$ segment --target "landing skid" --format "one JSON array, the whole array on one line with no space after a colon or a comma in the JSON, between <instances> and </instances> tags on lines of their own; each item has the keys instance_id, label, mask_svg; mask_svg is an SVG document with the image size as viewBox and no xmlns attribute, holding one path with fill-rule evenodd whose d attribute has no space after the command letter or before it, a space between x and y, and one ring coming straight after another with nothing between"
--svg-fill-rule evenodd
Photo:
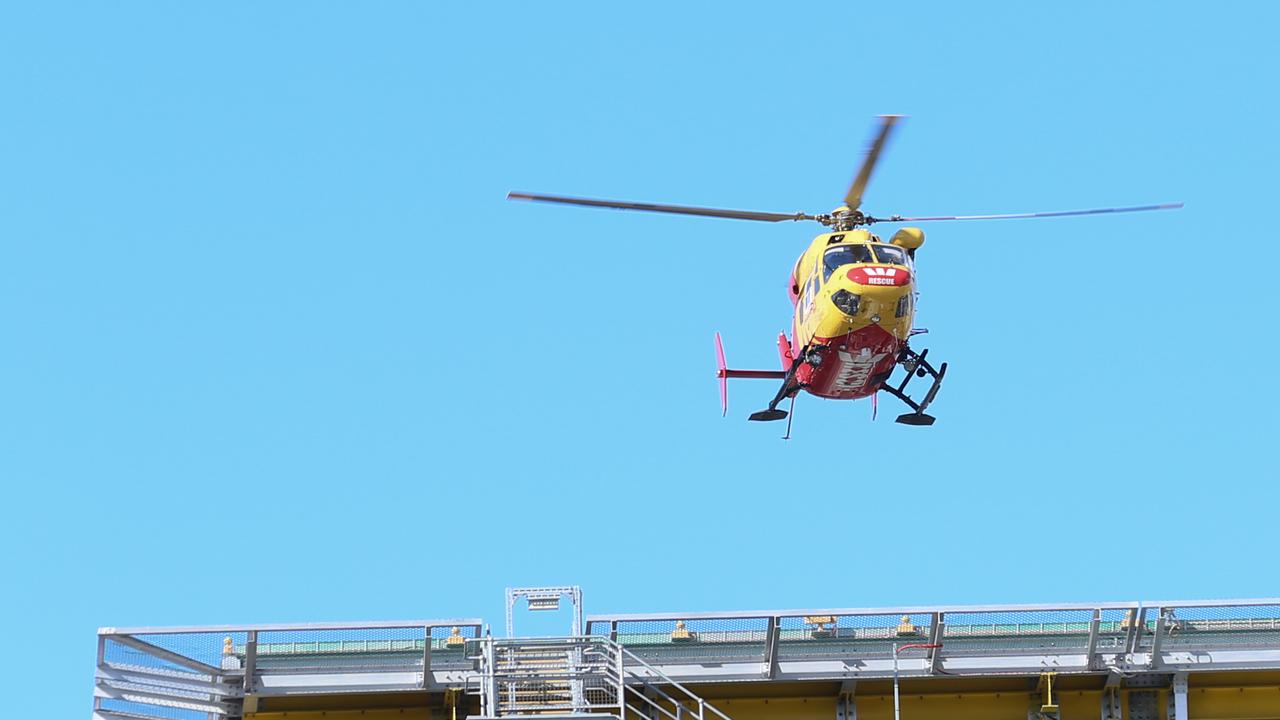
<instances>
[{"instance_id":1,"label":"landing skid","mask_svg":"<svg viewBox=\"0 0 1280 720\"><path fill-rule=\"evenodd\" d=\"M939 390L947 369L947 363L942 363L936 370L927 360L928 349L918 354L908 348L904 348L898 362L906 370L906 375L896 387L886 382L882 384L880 389L892 394L911 408L913 412L898 416L894 422L915 426L929 426L934 424L936 418L925 413L925 409L931 404ZM916 402L906 394L906 388L913 377L924 377L928 375L933 377L932 385L921 402Z\"/></svg>"},{"instance_id":2,"label":"landing skid","mask_svg":"<svg viewBox=\"0 0 1280 720\"><path fill-rule=\"evenodd\" d=\"M806 347L799 352L784 375L782 385L766 409L751 414L748 419L752 421L775 421L787 418L789 412L781 410L777 406L785 399L802 389L802 384L793 384L796 373L806 357L808 348Z\"/></svg>"}]
</instances>

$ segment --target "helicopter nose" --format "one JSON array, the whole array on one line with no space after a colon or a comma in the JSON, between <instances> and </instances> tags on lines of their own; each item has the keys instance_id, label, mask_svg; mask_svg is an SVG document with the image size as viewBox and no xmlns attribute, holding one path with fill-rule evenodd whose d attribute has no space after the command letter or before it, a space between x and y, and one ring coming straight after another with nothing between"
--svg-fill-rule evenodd
<instances>
[{"instance_id":1,"label":"helicopter nose","mask_svg":"<svg viewBox=\"0 0 1280 720\"><path fill-rule=\"evenodd\" d=\"M905 268L893 267L857 267L847 271L847 276L851 281L860 285L877 286L903 286L909 284L911 279L909 271Z\"/></svg>"}]
</instances>

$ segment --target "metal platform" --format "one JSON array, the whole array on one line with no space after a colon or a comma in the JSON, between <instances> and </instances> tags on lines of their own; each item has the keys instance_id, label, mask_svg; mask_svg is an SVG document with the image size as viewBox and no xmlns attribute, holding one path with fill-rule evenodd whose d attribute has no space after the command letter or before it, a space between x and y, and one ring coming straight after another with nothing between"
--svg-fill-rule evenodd
<instances>
[{"instance_id":1,"label":"metal platform","mask_svg":"<svg viewBox=\"0 0 1280 720\"><path fill-rule=\"evenodd\" d=\"M836 682L843 697L859 682L873 683L892 676L896 648L912 644L941 647L904 649L897 658L901 676L912 681L1029 679L1029 688L1043 675L1086 678L1096 688L1159 687L1168 692L1171 720L1185 720L1187 679L1210 673L1280 673L1280 598L1229 601L880 608L587 616L585 637L513 640L490 639L479 618L369 623L100 629L93 717L114 720L237 718L254 713L263 699L329 695L469 693L481 699L476 713L453 704L454 717L627 715L626 697L654 698L672 692L679 700L657 702L664 707L690 707L729 720L688 688L705 696L717 686L753 687L763 697L774 686Z\"/></svg>"}]
</instances>

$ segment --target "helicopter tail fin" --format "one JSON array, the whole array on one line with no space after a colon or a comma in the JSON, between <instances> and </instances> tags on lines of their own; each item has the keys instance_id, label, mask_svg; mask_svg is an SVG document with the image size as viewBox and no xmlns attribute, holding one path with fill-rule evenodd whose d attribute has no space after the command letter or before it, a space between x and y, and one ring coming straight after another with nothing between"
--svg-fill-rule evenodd
<instances>
[{"instance_id":1,"label":"helicopter tail fin","mask_svg":"<svg viewBox=\"0 0 1280 720\"><path fill-rule=\"evenodd\" d=\"M722 411L722 417L727 416L727 384L728 372L724 350L720 333L716 331L715 338L717 358L717 376L719 384L720 396Z\"/></svg>"},{"instance_id":2,"label":"helicopter tail fin","mask_svg":"<svg viewBox=\"0 0 1280 720\"><path fill-rule=\"evenodd\" d=\"M727 415L727 379L732 378L771 379L783 379L787 376L785 371L752 370L742 370L728 369L720 333L716 331L715 338L717 361L717 376L719 383L722 412L722 416ZM781 341L786 341L784 336ZM780 343L780 352L782 347Z\"/></svg>"}]
</instances>

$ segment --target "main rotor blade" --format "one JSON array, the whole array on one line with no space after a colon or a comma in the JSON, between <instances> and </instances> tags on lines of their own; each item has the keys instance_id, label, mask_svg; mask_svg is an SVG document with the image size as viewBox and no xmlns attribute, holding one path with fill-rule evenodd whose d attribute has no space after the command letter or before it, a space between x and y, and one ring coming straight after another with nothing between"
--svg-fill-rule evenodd
<instances>
[{"instance_id":1,"label":"main rotor blade","mask_svg":"<svg viewBox=\"0 0 1280 720\"><path fill-rule=\"evenodd\" d=\"M857 210L861 204L863 194L882 150L893 127L902 116L892 115L880 116L881 122L878 134L870 146L864 161L853 181L845 197L844 204L852 210Z\"/></svg>"},{"instance_id":2,"label":"main rotor blade","mask_svg":"<svg viewBox=\"0 0 1280 720\"><path fill-rule=\"evenodd\" d=\"M773 222L785 221L816 220L815 216L799 213L777 213L644 203L592 199L513 192L506 197L510 200L523 200L584 206L702 216Z\"/></svg>"},{"instance_id":3,"label":"main rotor blade","mask_svg":"<svg viewBox=\"0 0 1280 720\"><path fill-rule=\"evenodd\" d=\"M960 216L905 217L897 215L886 218L867 218L872 222L916 222L939 221L968 220L986 220L1043 218L1120 213L1146 211L1178 209L1184 207L1182 202L1151 205L1111 208L1045 212L1004 214Z\"/></svg>"}]
</instances>

